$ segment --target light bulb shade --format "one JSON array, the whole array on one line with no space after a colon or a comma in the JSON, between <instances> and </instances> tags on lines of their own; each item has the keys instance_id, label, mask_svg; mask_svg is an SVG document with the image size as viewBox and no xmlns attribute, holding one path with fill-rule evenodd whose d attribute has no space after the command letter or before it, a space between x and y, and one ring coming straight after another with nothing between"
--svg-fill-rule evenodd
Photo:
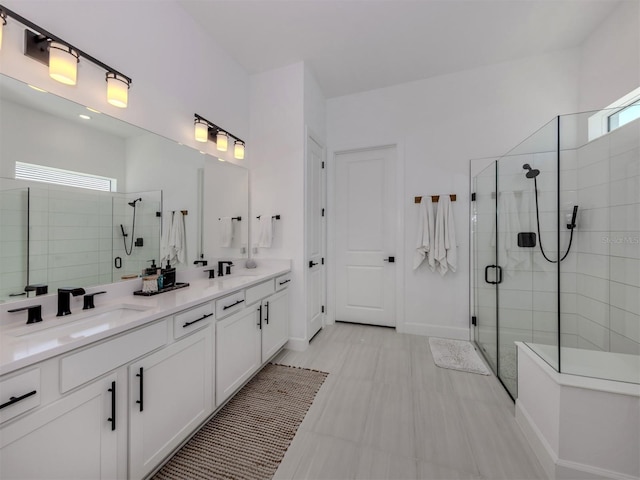
<instances>
[{"instance_id":1,"label":"light bulb shade","mask_svg":"<svg viewBox=\"0 0 640 480\"><path fill-rule=\"evenodd\" d=\"M130 81L126 78L113 72L107 72L106 76L107 88L107 100L110 104L119 108L126 108L128 104L128 92L130 85Z\"/></svg>"},{"instance_id":2,"label":"light bulb shade","mask_svg":"<svg viewBox=\"0 0 640 480\"><path fill-rule=\"evenodd\" d=\"M217 150L220 151L227 151L228 147L228 136L226 132L220 130L220 131L217 132L216 139Z\"/></svg>"},{"instance_id":3,"label":"light bulb shade","mask_svg":"<svg viewBox=\"0 0 640 480\"><path fill-rule=\"evenodd\" d=\"M195 140L199 142L203 142L203 143L208 141L208 124L204 121L200 119L195 119Z\"/></svg>"},{"instance_id":4,"label":"light bulb shade","mask_svg":"<svg viewBox=\"0 0 640 480\"><path fill-rule=\"evenodd\" d=\"M77 81L77 65L79 61L79 54L71 48L59 42L51 41L49 45L49 76L55 80L67 85L76 85Z\"/></svg>"},{"instance_id":5,"label":"light bulb shade","mask_svg":"<svg viewBox=\"0 0 640 480\"><path fill-rule=\"evenodd\" d=\"M6 14L4 11L0 10L0 51L2 47L3 31L4 27L7 23L6 18Z\"/></svg>"},{"instance_id":6,"label":"light bulb shade","mask_svg":"<svg viewBox=\"0 0 640 480\"><path fill-rule=\"evenodd\" d=\"M245 146L243 142L239 141L235 141L234 148L234 158L241 160L244 159L245 151Z\"/></svg>"}]
</instances>

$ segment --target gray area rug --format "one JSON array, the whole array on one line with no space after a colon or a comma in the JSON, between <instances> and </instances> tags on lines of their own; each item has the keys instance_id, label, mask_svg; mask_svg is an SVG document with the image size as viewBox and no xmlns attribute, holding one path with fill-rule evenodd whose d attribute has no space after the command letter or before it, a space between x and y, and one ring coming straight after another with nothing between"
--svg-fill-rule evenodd
<instances>
[{"instance_id":1,"label":"gray area rug","mask_svg":"<svg viewBox=\"0 0 640 480\"><path fill-rule=\"evenodd\" d=\"M467 341L456 340L430 337L429 340L430 348L436 365L440 367L484 375L490 375L489 371L475 350L474 345Z\"/></svg>"},{"instance_id":2,"label":"gray area rug","mask_svg":"<svg viewBox=\"0 0 640 480\"><path fill-rule=\"evenodd\" d=\"M193 438L170 459L153 478L157 480L198 479L269 479L274 475L299 426L328 374L323 372L288 366L268 364L243 388L206 424L196 434Z\"/></svg>"}]
</instances>

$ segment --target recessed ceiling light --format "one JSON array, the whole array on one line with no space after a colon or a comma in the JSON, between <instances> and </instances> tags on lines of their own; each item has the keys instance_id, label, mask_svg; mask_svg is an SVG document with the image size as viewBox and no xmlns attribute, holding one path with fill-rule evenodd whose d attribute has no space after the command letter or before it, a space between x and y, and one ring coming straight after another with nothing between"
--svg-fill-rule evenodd
<instances>
[{"instance_id":1,"label":"recessed ceiling light","mask_svg":"<svg viewBox=\"0 0 640 480\"><path fill-rule=\"evenodd\" d=\"M90 107L86 107L86 109L94 113L100 114L101 112Z\"/></svg>"},{"instance_id":2,"label":"recessed ceiling light","mask_svg":"<svg viewBox=\"0 0 640 480\"><path fill-rule=\"evenodd\" d=\"M47 93L47 91L38 87L34 86L30 84L28 84L29 87L34 90L39 91L37 92Z\"/></svg>"},{"instance_id":3,"label":"recessed ceiling light","mask_svg":"<svg viewBox=\"0 0 640 480\"><path fill-rule=\"evenodd\" d=\"M79 117L85 120L90 120L91 118L90 116L83 114L79 114Z\"/></svg>"}]
</instances>

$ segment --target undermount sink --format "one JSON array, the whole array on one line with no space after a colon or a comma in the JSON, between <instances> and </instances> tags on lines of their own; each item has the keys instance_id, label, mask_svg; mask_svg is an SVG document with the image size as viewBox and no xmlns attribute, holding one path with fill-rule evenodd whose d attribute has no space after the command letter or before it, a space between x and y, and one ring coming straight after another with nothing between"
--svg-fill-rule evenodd
<instances>
[{"instance_id":1,"label":"undermount sink","mask_svg":"<svg viewBox=\"0 0 640 480\"><path fill-rule=\"evenodd\" d=\"M121 304L90 310L82 311L63 317L44 318L42 322L23 326L3 332L2 334L24 340L33 338L40 339L44 337L57 338L64 336L69 336L73 338L84 338L105 331L126 323L143 314L150 307L128 304Z\"/></svg>"}]
</instances>

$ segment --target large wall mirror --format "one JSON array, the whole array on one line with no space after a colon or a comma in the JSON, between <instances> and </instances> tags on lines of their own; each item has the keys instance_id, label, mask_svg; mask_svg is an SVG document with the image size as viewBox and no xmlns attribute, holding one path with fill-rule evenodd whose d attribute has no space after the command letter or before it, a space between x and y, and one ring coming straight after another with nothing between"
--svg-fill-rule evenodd
<instances>
[{"instance_id":1,"label":"large wall mirror","mask_svg":"<svg viewBox=\"0 0 640 480\"><path fill-rule=\"evenodd\" d=\"M0 75L0 302L25 298L26 285L45 284L52 294L61 286L91 286L114 282L137 275L155 259L157 266L168 253L167 243L172 243L168 230L172 222L181 222L185 232L181 268L191 266L196 259L237 258L246 256L248 241L248 171L122 121L46 92L39 91L17 80ZM36 181L40 178L77 184L84 182L106 191ZM26 175L32 180L16 179L16 168L19 176Z\"/></svg>"}]
</instances>

